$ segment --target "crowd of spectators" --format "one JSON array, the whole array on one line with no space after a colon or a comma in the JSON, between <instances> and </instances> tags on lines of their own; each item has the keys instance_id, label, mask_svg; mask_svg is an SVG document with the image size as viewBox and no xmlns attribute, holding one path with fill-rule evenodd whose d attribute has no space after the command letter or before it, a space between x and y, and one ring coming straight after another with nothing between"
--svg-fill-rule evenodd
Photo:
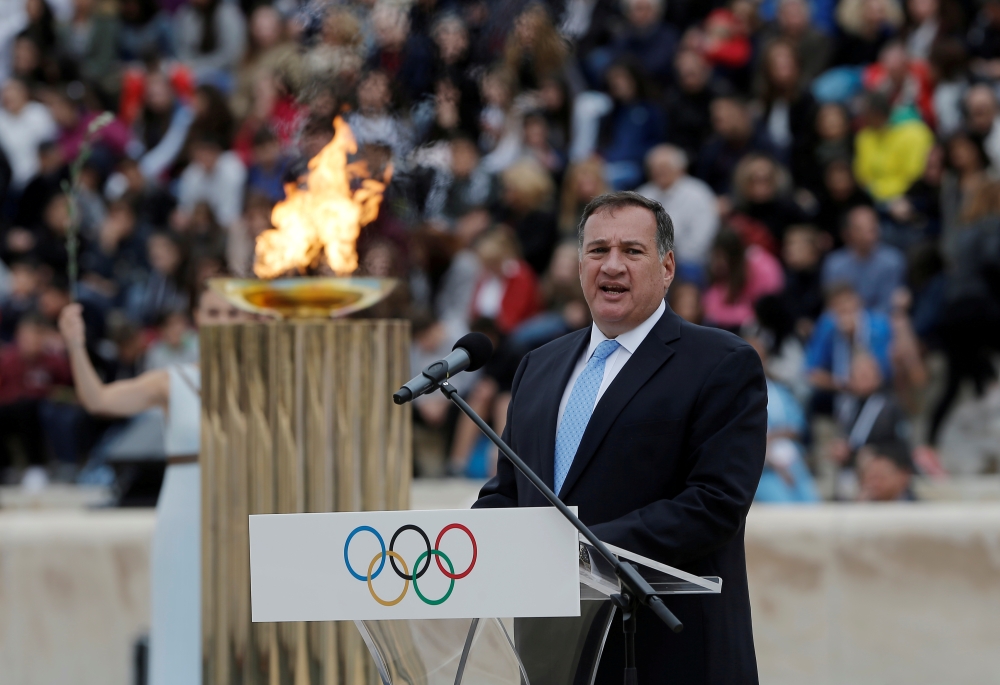
<instances>
[{"instance_id":1,"label":"crowd of spectators","mask_svg":"<svg viewBox=\"0 0 1000 685\"><path fill-rule=\"evenodd\" d=\"M189 318L191 297L212 274L250 275L255 237L270 226L270 211L332 135L336 115L348 122L370 167L395 169L378 218L360 235L360 274L400 278L401 288L378 312L412 319L414 369L442 354L462 333L476 329L493 336L499 350L484 372L459 379L471 405L501 430L514 370L526 351L591 322L577 276L576 226L585 203L607 190L634 190L663 204L673 219L678 269L668 302L684 319L741 334L759 350L768 377L769 423L767 462L758 497L767 501L910 498L912 473L942 474L934 445L964 383L982 394L996 377L991 358L1000 340L1000 0L555 0L550 3L520 0L330 0L12 0L0 36L0 466L11 479L11 464L83 464L106 425L82 415L69 394L66 359L52 322L71 297L84 304L89 350L106 380L127 378L145 369L198 358ZM427 396L415 404L417 473L486 475L495 458L475 430L440 398ZM928 398L927 356L936 352L947 362L942 394ZM826 416L835 437L819 441L815 427ZM77 254L67 250L66 231L79 226ZM921 435L908 428L922 414L930 417ZM94 133L93 123L103 111L114 117ZM817 488L819 473L831 473L831 488Z\"/></svg>"}]
</instances>

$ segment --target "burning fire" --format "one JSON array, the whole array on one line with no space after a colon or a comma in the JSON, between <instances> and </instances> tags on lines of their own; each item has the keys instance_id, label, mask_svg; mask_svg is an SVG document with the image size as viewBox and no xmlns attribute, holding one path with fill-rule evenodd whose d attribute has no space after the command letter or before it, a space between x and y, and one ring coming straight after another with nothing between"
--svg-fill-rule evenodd
<instances>
[{"instance_id":1,"label":"burning fire","mask_svg":"<svg viewBox=\"0 0 1000 685\"><path fill-rule=\"evenodd\" d=\"M272 213L272 223L277 228L264 231L256 240L254 272L258 277L267 279L279 277L295 269L301 272L319 265L322 254L336 275L348 275L358 268L356 243L361 228L377 217L384 189L391 176L391 167L387 168L383 180L372 179L365 161L348 162L348 156L357 152L357 144L349 126L338 117L334 122L335 136L308 164L310 172L304 188L289 183L286 187L286 199L276 205Z\"/></svg>"}]
</instances>

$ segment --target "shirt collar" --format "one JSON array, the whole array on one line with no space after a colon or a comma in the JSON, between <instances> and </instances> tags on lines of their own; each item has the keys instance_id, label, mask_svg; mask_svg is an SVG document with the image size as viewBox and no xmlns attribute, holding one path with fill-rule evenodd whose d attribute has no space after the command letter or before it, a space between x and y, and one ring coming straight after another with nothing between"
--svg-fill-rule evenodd
<instances>
[{"instance_id":1,"label":"shirt collar","mask_svg":"<svg viewBox=\"0 0 1000 685\"><path fill-rule=\"evenodd\" d=\"M665 302L661 301L658 307L653 314L635 328L618 336L614 339L631 354L633 354L665 312ZM594 322L592 329L586 360L589 360L598 346L608 339Z\"/></svg>"}]
</instances>

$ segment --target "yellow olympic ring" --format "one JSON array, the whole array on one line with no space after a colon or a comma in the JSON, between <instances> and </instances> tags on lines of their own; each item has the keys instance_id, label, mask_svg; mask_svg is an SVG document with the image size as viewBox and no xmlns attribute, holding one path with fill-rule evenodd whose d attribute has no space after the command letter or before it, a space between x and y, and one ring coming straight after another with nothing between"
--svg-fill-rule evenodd
<instances>
[{"instance_id":1,"label":"yellow olympic ring","mask_svg":"<svg viewBox=\"0 0 1000 685\"><path fill-rule=\"evenodd\" d=\"M380 598L376 593L372 584L373 570L377 561L383 559L383 552L378 552L372 560L369 566L367 576L367 582L369 590L372 596L380 605L389 607L397 604L402 601L408 590L409 582L408 578L404 585L404 589L398 597L391 601L387 601ZM409 572L405 561L400 554L393 551L386 551L384 554L389 556L397 560L402 564L405 574L409 577Z\"/></svg>"}]
</instances>

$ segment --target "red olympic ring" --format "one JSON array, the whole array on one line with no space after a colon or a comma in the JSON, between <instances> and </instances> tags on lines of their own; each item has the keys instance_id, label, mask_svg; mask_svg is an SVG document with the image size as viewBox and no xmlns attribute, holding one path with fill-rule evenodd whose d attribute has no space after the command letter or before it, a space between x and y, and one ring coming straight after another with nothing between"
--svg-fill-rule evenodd
<instances>
[{"instance_id":1,"label":"red olympic ring","mask_svg":"<svg viewBox=\"0 0 1000 685\"><path fill-rule=\"evenodd\" d=\"M459 529L466 533L469 537L472 547L472 558L469 567L463 572L459 574L454 574L446 570L443 565L439 556L435 556L436 563L443 574L449 579L456 580L466 577L473 569L476 563L477 557L477 547L475 538L469 529L463 525L458 523L453 523L443 528L437 537L435 543L434 548L439 551L441 541L444 534L451 529Z\"/></svg>"}]
</instances>

